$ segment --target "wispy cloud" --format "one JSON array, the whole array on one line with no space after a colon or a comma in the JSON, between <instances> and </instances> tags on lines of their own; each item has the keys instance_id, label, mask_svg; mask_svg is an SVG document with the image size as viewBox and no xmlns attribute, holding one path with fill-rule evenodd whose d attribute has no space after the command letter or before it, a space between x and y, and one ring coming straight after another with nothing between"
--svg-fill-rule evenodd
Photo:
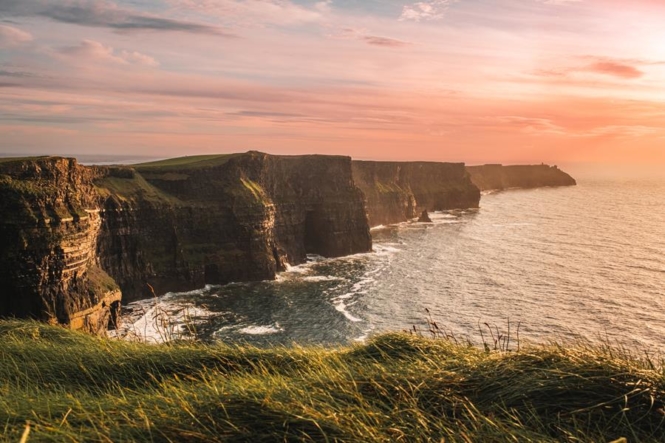
<instances>
[{"instance_id":1,"label":"wispy cloud","mask_svg":"<svg viewBox=\"0 0 665 443\"><path fill-rule=\"evenodd\" d=\"M223 35L230 36L230 34L216 27L198 23L161 17L121 7L111 1L103 0L67 0L55 2L44 0L1 0L0 5L0 14L11 17L32 16L50 19L59 22L94 27L104 27L126 32L135 31L174 31L194 33Z\"/></svg>"},{"instance_id":2,"label":"wispy cloud","mask_svg":"<svg viewBox=\"0 0 665 443\"><path fill-rule=\"evenodd\" d=\"M0 25L0 46L17 46L26 43L33 41L33 36L29 33L18 28L6 25Z\"/></svg>"},{"instance_id":3,"label":"wispy cloud","mask_svg":"<svg viewBox=\"0 0 665 443\"><path fill-rule=\"evenodd\" d=\"M74 58L78 61L86 63L91 61L102 62L108 62L118 64L134 64L154 67L159 65L159 62L154 58L136 51L131 51L123 50L117 51L112 47L103 45L102 43L92 40L84 40L79 45L69 47L61 48L58 53Z\"/></svg>"},{"instance_id":4,"label":"wispy cloud","mask_svg":"<svg viewBox=\"0 0 665 443\"><path fill-rule=\"evenodd\" d=\"M418 2L404 6L399 21L405 21L410 20L414 21L435 20L442 19L451 5L457 2L459 0L432 0L428 1Z\"/></svg>"},{"instance_id":5,"label":"wispy cloud","mask_svg":"<svg viewBox=\"0 0 665 443\"><path fill-rule=\"evenodd\" d=\"M601 59L587 66L584 70L600 74L608 75L624 79L634 79L642 77L644 73L636 67L623 62L616 61L609 59Z\"/></svg>"},{"instance_id":6,"label":"wispy cloud","mask_svg":"<svg viewBox=\"0 0 665 443\"><path fill-rule=\"evenodd\" d=\"M361 41L369 45L390 48L401 48L411 46L412 43L403 40L387 37L368 34L369 31L350 28L344 28L328 35L331 39L352 40L356 40Z\"/></svg>"},{"instance_id":7,"label":"wispy cloud","mask_svg":"<svg viewBox=\"0 0 665 443\"><path fill-rule=\"evenodd\" d=\"M580 3L583 1L581 0L536 0L538 1L545 4L554 5L567 5L571 4Z\"/></svg>"},{"instance_id":8,"label":"wispy cloud","mask_svg":"<svg viewBox=\"0 0 665 443\"><path fill-rule=\"evenodd\" d=\"M626 80L634 80L642 77L646 74L641 68L645 66L662 64L662 62L651 62L643 60L631 59L617 59L605 57L588 56L577 58L586 62L577 66L570 66L562 68L553 68L539 69L533 72L535 75L543 77L554 77L563 78L575 73L590 73L603 75Z\"/></svg>"},{"instance_id":9,"label":"wispy cloud","mask_svg":"<svg viewBox=\"0 0 665 443\"><path fill-rule=\"evenodd\" d=\"M330 12L330 0L318 2L311 6L306 6L287 0L169 0L175 9L181 11L193 11L216 17L224 23L231 26L236 25L257 25L274 24L283 26L323 21Z\"/></svg>"}]
</instances>

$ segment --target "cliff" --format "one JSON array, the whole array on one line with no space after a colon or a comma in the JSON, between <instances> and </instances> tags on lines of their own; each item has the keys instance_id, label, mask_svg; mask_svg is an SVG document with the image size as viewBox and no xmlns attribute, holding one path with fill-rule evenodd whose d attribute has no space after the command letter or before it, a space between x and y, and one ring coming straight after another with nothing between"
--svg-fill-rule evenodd
<instances>
[{"instance_id":1,"label":"cliff","mask_svg":"<svg viewBox=\"0 0 665 443\"><path fill-rule=\"evenodd\" d=\"M115 321L121 303L157 294L195 289L210 284L271 279L288 264L301 264L309 253L332 257L371 251L370 226L406 221L426 211L478 207L481 189L547 186L574 184L574 180L555 167L543 166L488 166L466 168L460 163L351 161L347 156L274 156L256 152L241 154L187 157L127 167L85 167L70 159L52 157L0 160L0 287L0 317L28 317L101 334Z\"/></svg>"},{"instance_id":2,"label":"cliff","mask_svg":"<svg viewBox=\"0 0 665 443\"><path fill-rule=\"evenodd\" d=\"M353 161L352 165L354 180L365 196L370 226L402 222L417 217L425 210L431 211L479 207L480 193L477 187L472 183L463 163L409 162L391 162Z\"/></svg>"},{"instance_id":3,"label":"cliff","mask_svg":"<svg viewBox=\"0 0 665 443\"><path fill-rule=\"evenodd\" d=\"M193 157L141 165L133 169L110 169L105 177L95 182L105 197L102 235L100 243L100 258L102 265L118 282L123 291L123 301L150 296L147 282L159 293L197 288L207 284L222 284L234 281L251 281L271 279L288 264L304 263L308 252L333 257L371 251L371 241L361 191L353 184L350 157L314 156L287 157L251 152L246 154L208 157Z\"/></svg>"},{"instance_id":4,"label":"cliff","mask_svg":"<svg viewBox=\"0 0 665 443\"><path fill-rule=\"evenodd\" d=\"M121 297L125 301L151 296L148 284L158 293L197 288L207 284L270 279L288 264L302 263L309 252L331 257L371 251L371 240L362 193L353 183L350 158L325 156L281 157L252 152L246 154L181 158L131 167L83 167L73 159L49 158L8 160L0 163L0 283L4 289L0 299L0 316L31 317L101 334L116 315Z\"/></svg>"},{"instance_id":5,"label":"cliff","mask_svg":"<svg viewBox=\"0 0 665 443\"><path fill-rule=\"evenodd\" d=\"M52 158L26 160L4 161L0 164L0 275L0 316L33 317L43 321L70 325L74 328L99 333L105 330L116 314L121 296L118 286L100 267L96 249L102 223L98 195L93 185L95 171L79 166L74 159Z\"/></svg>"},{"instance_id":6,"label":"cliff","mask_svg":"<svg viewBox=\"0 0 665 443\"><path fill-rule=\"evenodd\" d=\"M473 182L481 191L490 190L500 190L514 188L534 188L552 186L572 186L576 185L576 181L569 175L561 170L556 166L551 166L543 164L539 165L518 165L506 166L495 164L489 164L480 166L472 166L466 167L469 173Z\"/></svg>"}]
</instances>

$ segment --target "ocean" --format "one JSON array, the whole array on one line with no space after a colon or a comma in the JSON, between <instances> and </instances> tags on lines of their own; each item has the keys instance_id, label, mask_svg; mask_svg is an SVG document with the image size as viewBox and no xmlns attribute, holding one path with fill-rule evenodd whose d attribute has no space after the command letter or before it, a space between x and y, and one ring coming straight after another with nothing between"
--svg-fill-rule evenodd
<instances>
[{"instance_id":1,"label":"ocean","mask_svg":"<svg viewBox=\"0 0 665 443\"><path fill-rule=\"evenodd\" d=\"M584 341L622 346L652 355L665 352L665 180L643 178L621 179L576 175L578 186L505 191L483 194L480 209L431 213L432 223L411 223L373 228L374 252L336 259L311 256L306 264L290 268L274 281L211 286L187 293L166 294L157 299L138 302L125 307L122 333L148 342L195 337L203 340L266 345L316 344L330 346L353 343L386 331L418 330L426 334L428 316L456 340L480 343L484 339L491 343L490 327L495 335L511 333L511 347L517 346L517 332L521 343Z\"/></svg>"}]
</instances>

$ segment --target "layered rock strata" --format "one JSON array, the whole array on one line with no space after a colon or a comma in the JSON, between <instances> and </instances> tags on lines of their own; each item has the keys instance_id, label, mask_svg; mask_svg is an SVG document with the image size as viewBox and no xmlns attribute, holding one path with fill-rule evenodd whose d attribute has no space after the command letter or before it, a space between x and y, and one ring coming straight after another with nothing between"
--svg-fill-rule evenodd
<instances>
[{"instance_id":1,"label":"layered rock strata","mask_svg":"<svg viewBox=\"0 0 665 443\"><path fill-rule=\"evenodd\" d=\"M481 191L510 189L513 188L533 188L553 186L572 186L576 185L576 181L569 175L561 170L556 166L551 166L543 164L539 165L513 165L505 166L497 164L480 165L467 167L473 182Z\"/></svg>"},{"instance_id":2,"label":"layered rock strata","mask_svg":"<svg viewBox=\"0 0 665 443\"><path fill-rule=\"evenodd\" d=\"M402 222L415 218L425 210L434 211L467 208L475 208L479 206L480 190L472 183L463 163L407 162L391 162L353 161L353 174L355 182L365 195L370 226L375 226Z\"/></svg>"},{"instance_id":3,"label":"layered rock strata","mask_svg":"<svg viewBox=\"0 0 665 443\"><path fill-rule=\"evenodd\" d=\"M95 171L78 165L74 159L52 158L42 158L26 161L6 161L0 164L0 266L0 316L31 317L53 323L66 324L95 333L102 333L115 318L122 294L113 279L100 268L97 252L97 245L102 224L98 194L93 184Z\"/></svg>"}]
</instances>

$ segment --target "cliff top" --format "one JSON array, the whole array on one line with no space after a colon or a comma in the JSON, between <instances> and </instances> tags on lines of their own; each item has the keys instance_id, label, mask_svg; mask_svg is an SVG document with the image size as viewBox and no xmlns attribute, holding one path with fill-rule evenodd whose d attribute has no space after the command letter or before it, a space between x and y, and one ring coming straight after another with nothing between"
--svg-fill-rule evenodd
<instances>
[{"instance_id":1,"label":"cliff top","mask_svg":"<svg viewBox=\"0 0 665 443\"><path fill-rule=\"evenodd\" d=\"M29 157L31 156L27 157L0 157L0 164L4 163L19 162L33 160L48 158L50 157L46 156L35 156ZM55 157L58 158L60 157Z\"/></svg>"},{"instance_id":2,"label":"cliff top","mask_svg":"<svg viewBox=\"0 0 665 443\"><path fill-rule=\"evenodd\" d=\"M353 159L353 163L366 164L398 164L403 165L407 164L412 165L422 165L441 164L461 166L465 166L465 162L457 162L435 161L399 161L377 160L357 160Z\"/></svg>"},{"instance_id":3,"label":"cliff top","mask_svg":"<svg viewBox=\"0 0 665 443\"><path fill-rule=\"evenodd\" d=\"M232 158L243 154L217 154L213 155L203 155L172 158L151 162L133 165L137 170L145 169L149 169L153 170L158 169L192 169L222 165Z\"/></svg>"}]
</instances>

